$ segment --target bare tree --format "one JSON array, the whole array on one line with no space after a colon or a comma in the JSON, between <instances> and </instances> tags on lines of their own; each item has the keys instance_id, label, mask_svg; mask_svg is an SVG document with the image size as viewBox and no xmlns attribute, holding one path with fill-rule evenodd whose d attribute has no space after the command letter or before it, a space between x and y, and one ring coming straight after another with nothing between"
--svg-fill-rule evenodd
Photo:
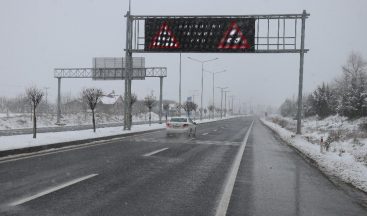
<instances>
[{"instance_id":1,"label":"bare tree","mask_svg":"<svg viewBox=\"0 0 367 216\"><path fill-rule=\"evenodd\" d=\"M181 115L181 111L183 107L183 105L181 104L177 104L176 107L176 114Z\"/></svg>"},{"instance_id":2,"label":"bare tree","mask_svg":"<svg viewBox=\"0 0 367 216\"><path fill-rule=\"evenodd\" d=\"M363 76L367 69L367 62L365 61L360 53L353 52L349 55L348 59L347 64L342 67L343 73L352 77L352 78L354 77Z\"/></svg>"},{"instance_id":3,"label":"bare tree","mask_svg":"<svg viewBox=\"0 0 367 216\"><path fill-rule=\"evenodd\" d=\"M147 96L146 96L144 100L144 103L147 108L148 108L149 112L149 125L151 125L151 113L152 109L156 102L156 97L152 94Z\"/></svg>"},{"instance_id":4,"label":"bare tree","mask_svg":"<svg viewBox=\"0 0 367 216\"><path fill-rule=\"evenodd\" d=\"M210 113L211 112L212 114L213 119L214 117L214 113L215 107L213 105L209 105L208 108ZM209 113L209 118L210 116L210 115Z\"/></svg>"},{"instance_id":5,"label":"bare tree","mask_svg":"<svg viewBox=\"0 0 367 216\"><path fill-rule=\"evenodd\" d=\"M33 112L33 138L36 138L37 129L37 125L36 120L37 120L36 115L36 109L37 107L40 103L41 102L44 95L43 91L34 86L26 89L26 96L31 105Z\"/></svg>"},{"instance_id":6,"label":"bare tree","mask_svg":"<svg viewBox=\"0 0 367 216\"><path fill-rule=\"evenodd\" d=\"M168 104L167 102L163 104L163 109L165 112L165 117L167 123L167 119L169 110L169 102Z\"/></svg>"},{"instance_id":7,"label":"bare tree","mask_svg":"<svg viewBox=\"0 0 367 216\"><path fill-rule=\"evenodd\" d=\"M189 101L186 101L182 106L185 111L186 112L188 117L190 117L190 114L191 112L196 110L198 106L198 105L193 102Z\"/></svg>"},{"instance_id":8,"label":"bare tree","mask_svg":"<svg viewBox=\"0 0 367 216\"><path fill-rule=\"evenodd\" d=\"M135 102L136 104L137 99L137 95L134 93L132 93L130 99L130 107L132 111L133 112L132 108L134 104ZM132 114L131 112L129 117L130 125L132 125ZM127 98L125 97L124 99L126 100Z\"/></svg>"},{"instance_id":9,"label":"bare tree","mask_svg":"<svg viewBox=\"0 0 367 216\"><path fill-rule=\"evenodd\" d=\"M93 88L87 88L82 91L82 97L84 102L87 103L92 112L92 117L93 129L94 133L96 131L95 120L95 109L96 105L100 102L102 95L103 97L103 92L101 89Z\"/></svg>"}]
</instances>

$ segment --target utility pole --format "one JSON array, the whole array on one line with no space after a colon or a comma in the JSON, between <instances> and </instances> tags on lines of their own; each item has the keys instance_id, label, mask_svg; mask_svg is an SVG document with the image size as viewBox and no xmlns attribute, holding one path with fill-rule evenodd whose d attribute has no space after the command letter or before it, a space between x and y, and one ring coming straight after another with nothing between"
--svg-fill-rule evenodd
<instances>
[{"instance_id":1,"label":"utility pole","mask_svg":"<svg viewBox=\"0 0 367 216\"><path fill-rule=\"evenodd\" d=\"M200 113L200 120L202 120L203 103L203 79L204 67L204 63L211 61L217 60L219 58L216 58L204 61L198 60L194 58L188 57L191 60L198 62L202 64L201 82L201 98Z\"/></svg>"},{"instance_id":2,"label":"utility pole","mask_svg":"<svg viewBox=\"0 0 367 216\"><path fill-rule=\"evenodd\" d=\"M220 89L221 89L221 105L220 114L222 120L223 117L223 93L224 89L227 89L229 87L216 87Z\"/></svg>"}]
</instances>

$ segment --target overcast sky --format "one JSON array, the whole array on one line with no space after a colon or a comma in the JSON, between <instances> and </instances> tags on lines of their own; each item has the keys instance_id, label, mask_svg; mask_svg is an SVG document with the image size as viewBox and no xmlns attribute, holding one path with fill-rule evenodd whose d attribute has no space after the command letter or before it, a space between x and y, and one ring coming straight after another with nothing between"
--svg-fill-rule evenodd
<instances>
[{"instance_id":1,"label":"overcast sky","mask_svg":"<svg viewBox=\"0 0 367 216\"><path fill-rule=\"evenodd\" d=\"M91 67L92 57L116 57L124 55L125 41L125 15L128 8L128 0L0 0L0 96L13 96L23 93L26 86L49 87L49 98L55 101L57 93L57 81L53 76L53 69L59 67ZM301 13L304 9L311 14L306 23L306 48L311 50L305 55L304 80L304 91L309 92L322 82L332 80L341 73L341 66L351 51L357 51L367 58L367 30L366 26L367 16L367 1L362 0L204 0L132 0L132 15L231 15ZM243 102L258 104L269 104L277 106L287 97L296 97L298 89L299 54L195 54L183 53L182 58L183 85L182 92L184 99L196 90L200 90L201 64L188 60L188 56L203 60L217 57L220 59L206 64L204 68L214 71L226 69L227 73L216 76L216 86L228 86L233 94ZM146 66L163 66L168 68L168 76L164 81L164 98L178 100L179 54L133 54L146 57ZM62 93L70 93L76 96L83 87L98 86L106 92L115 91L122 94L124 87L123 81L95 81L84 79L64 79L62 85ZM149 78L144 81L133 81L133 90L141 99L153 90L156 95L159 91L159 79ZM204 92L204 106L211 100L212 78L205 73ZM216 101L218 105L220 94L216 89Z\"/></svg>"}]
</instances>

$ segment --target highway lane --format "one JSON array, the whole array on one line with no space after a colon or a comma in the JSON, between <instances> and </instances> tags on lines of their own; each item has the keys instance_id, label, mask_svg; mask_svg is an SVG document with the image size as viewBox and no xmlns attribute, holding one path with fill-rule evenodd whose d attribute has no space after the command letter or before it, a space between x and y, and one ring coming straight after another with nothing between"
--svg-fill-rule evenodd
<instances>
[{"instance_id":1,"label":"highway lane","mask_svg":"<svg viewBox=\"0 0 367 216\"><path fill-rule=\"evenodd\" d=\"M214 214L216 207L227 172L230 168L235 154L251 122L251 118L243 118L200 125L196 139L184 137L166 137L165 132L157 132L123 139L107 144L5 163L0 163L0 189L2 193L0 199L2 212L12 215L143 215L199 215ZM15 206L10 205L23 199L70 181L91 174L99 174L91 178ZM163 148L169 149L150 156L143 155Z\"/></svg>"},{"instance_id":2,"label":"highway lane","mask_svg":"<svg viewBox=\"0 0 367 216\"><path fill-rule=\"evenodd\" d=\"M270 215L293 216L348 216L358 216L367 215L367 208L362 206L367 206L367 196L359 191L337 180L331 181L319 170L309 163L301 158L299 154L276 136L267 128L259 122L256 122L247 143L243 158L232 195L227 215Z\"/></svg>"},{"instance_id":3,"label":"highway lane","mask_svg":"<svg viewBox=\"0 0 367 216\"><path fill-rule=\"evenodd\" d=\"M7 162L0 162L0 215L216 215L230 178L231 173L246 133L254 119L250 116L199 125L196 138L178 137L166 137L165 132L161 131L134 136L73 150L61 151L51 154ZM300 156L278 139L265 127L255 120L247 141L242 159L234 183L233 191L228 194L229 206L224 210L229 215L364 215L367 210L360 205L360 201L329 181L321 172L303 160Z\"/></svg>"}]
</instances>

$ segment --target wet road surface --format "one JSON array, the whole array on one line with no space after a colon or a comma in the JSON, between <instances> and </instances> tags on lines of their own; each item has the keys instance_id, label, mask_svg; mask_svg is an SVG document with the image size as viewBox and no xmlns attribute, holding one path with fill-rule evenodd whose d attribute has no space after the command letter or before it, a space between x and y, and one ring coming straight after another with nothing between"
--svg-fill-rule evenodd
<instances>
[{"instance_id":1,"label":"wet road surface","mask_svg":"<svg viewBox=\"0 0 367 216\"><path fill-rule=\"evenodd\" d=\"M0 215L179 215L215 215L221 208L228 215L367 215L367 210L361 205L361 200L352 196L330 181L318 170L303 159L289 147L275 137L273 133L252 117L243 117L199 125L196 138L186 137L166 137L164 130L95 144L74 149L61 149L32 157L8 161L0 161ZM234 180L232 190L228 192L231 176ZM221 204L227 197L229 202L227 206ZM238 170L233 168L238 161ZM244 142L248 130L248 141ZM244 146L243 155L239 154Z\"/></svg>"}]
</instances>

